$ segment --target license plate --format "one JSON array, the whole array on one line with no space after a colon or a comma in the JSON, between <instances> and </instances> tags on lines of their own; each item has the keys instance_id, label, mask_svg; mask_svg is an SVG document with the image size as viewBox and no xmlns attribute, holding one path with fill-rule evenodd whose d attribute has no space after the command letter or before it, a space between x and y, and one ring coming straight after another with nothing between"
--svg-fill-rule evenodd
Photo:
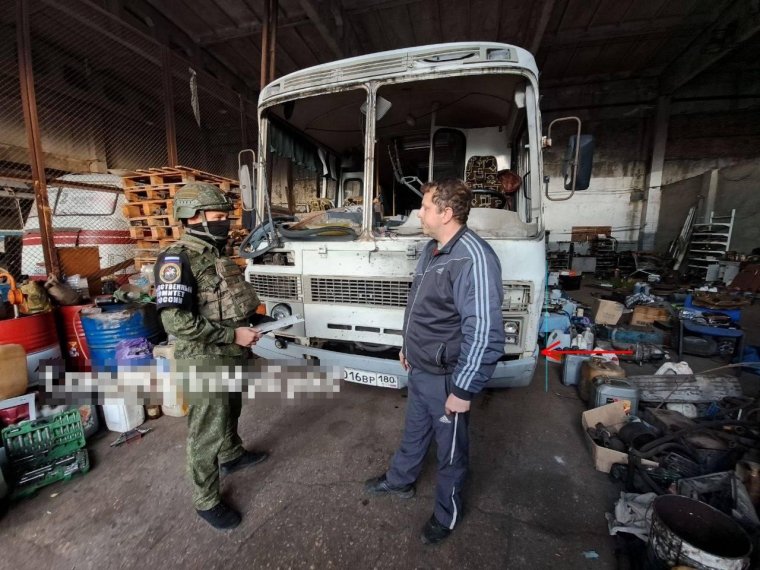
<instances>
[{"instance_id":1,"label":"license plate","mask_svg":"<svg viewBox=\"0 0 760 570\"><path fill-rule=\"evenodd\" d=\"M374 386L394 388L398 388L399 385L397 376L383 373L378 373L349 368L344 368L344 380L350 382Z\"/></svg>"}]
</instances>

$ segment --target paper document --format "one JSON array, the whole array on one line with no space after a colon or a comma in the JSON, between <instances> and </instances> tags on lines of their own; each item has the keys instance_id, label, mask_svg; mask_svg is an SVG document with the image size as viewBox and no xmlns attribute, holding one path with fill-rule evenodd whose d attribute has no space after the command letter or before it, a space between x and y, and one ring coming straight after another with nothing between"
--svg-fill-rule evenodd
<instances>
[{"instance_id":1,"label":"paper document","mask_svg":"<svg viewBox=\"0 0 760 570\"><path fill-rule=\"evenodd\" d=\"M262 334L281 329L304 321L304 318L299 315L291 315L291 316L271 322L268 322L252 327Z\"/></svg>"}]
</instances>

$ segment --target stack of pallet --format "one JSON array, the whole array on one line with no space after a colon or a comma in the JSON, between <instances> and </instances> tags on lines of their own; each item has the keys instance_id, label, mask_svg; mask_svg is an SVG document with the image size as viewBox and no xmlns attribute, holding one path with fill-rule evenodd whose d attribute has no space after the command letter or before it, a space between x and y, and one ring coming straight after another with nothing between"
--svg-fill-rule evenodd
<instances>
[{"instance_id":1,"label":"stack of pallet","mask_svg":"<svg viewBox=\"0 0 760 570\"><path fill-rule=\"evenodd\" d=\"M192 182L203 182L215 185L225 192L230 193L235 209L230 216L233 221L233 230L242 226L242 215L238 181L183 166L135 170L131 175L122 177L122 184L127 202L123 206L124 217L129 221L131 237L136 240L135 266L138 271L145 265L154 263L159 252L179 238L182 231L181 224L173 218L173 198L177 191L185 184Z\"/></svg>"}]
</instances>

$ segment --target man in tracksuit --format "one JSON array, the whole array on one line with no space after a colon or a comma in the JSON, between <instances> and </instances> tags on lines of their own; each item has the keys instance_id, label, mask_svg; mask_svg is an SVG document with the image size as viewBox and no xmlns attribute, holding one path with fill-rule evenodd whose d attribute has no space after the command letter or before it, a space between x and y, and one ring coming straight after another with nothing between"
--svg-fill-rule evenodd
<instances>
[{"instance_id":1,"label":"man in tracksuit","mask_svg":"<svg viewBox=\"0 0 760 570\"><path fill-rule=\"evenodd\" d=\"M501 310L503 293L500 262L491 247L466 226L472 195L466 185L456 178L424 184L422 205L418 214L424 233L433 239L426 245L416 269L404 320L404 345L399 355L402 366L408 371L408 400L404 432L400 446L394 455L387 473L366 482L365 489L371 494L411 498L415 491L414 484L421 470L423 460L433 437L436 441L438 465L435 508L420 537L425 544L438 544L452 532L461 517L461 490L467 474L469 459L469 419L470 401L484 386L494 372L497 360L504 354L504 330Z\"/></svg>"}]
</instances>

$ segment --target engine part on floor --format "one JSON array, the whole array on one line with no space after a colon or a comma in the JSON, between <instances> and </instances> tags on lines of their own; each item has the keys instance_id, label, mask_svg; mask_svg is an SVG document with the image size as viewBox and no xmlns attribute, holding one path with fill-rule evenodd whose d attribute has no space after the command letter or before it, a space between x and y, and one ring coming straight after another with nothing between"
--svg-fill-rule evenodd
<instances>
[{"instance_id":1,"label":"engine part on floor","mask_svg":"<svg viewBox=\"0 0 760 570\"><path fill-rule=\"evenodd\" d=\"M752 542L742 527L730 517L706 504L690 498L676 495L666 495L655 498L652 509L652 522L647 553L651 562L667 565L671 567L680 565L693 568L742 570L748 567L752 550Z\"/></svg>"},{"instance_id":2,"label":"engine part on floor","mask_svg":"<svg viewBox=\"0 0 760 570\"><path fill-rule=\"evenodd\" d=\"M654 426L663 434L693 427L698 424L677 410L673 410L666 408L660 408L646 407L643 413L642 417L645 421Z\"/></svg>"},{"instance_id":3,"label":"engine part on floor","mask_svg":"<svg viewBox=\"0 0 760 570\"><path fill-rule=\"evenodd\" d=\"M707 357L715 356L719 351L719 345L714 337L685 335L682 340L682 353L698 356Z\"/></svg>"},{"instance_id":4,"label":"engine part on floor","mask_svg":"<svg viewBox=\"0 0 760 570\"><path fill-rule=\"evenodd\" d=\"M657 428L643 421L629 421L618 430L618 436L627 446L635 449L639 449L644 445L658 438L661 434Z\"/></svg>"},{"instance_id":5,"label":"engine part on floor","mask_svg":"<svg viewBox=\"0 0 760 570\"><path fill-rule=\"evenodd\" d=\"M621 350L627 350L637 343L660 345L664 344L665 338L663 330L652 327L625 327L619 326L612 330L610 334L610 339L614 348Z\"/></svg>"},{"instance_id":6,"label":"engine part on floor","mask_svg":"<svg viewBox=\"0 0 760 570\"><path fill-rule=\"evenodd\" d=\"M662 467L674 473L677 473L681 478L694 477L704 474L704 470L699 463L684 455L672 451L667 453L658 461Z\"/></svg>"},{"instance_id":7,"label":"engine part on floor","mask_svg":"<svg viewBox=\"0 0 760 570\"><path fill-rule=\"evenodd\" d=\"M626 447L622 440L617 435L613 433L605 426L601 423L597 423L595 427L588 427L587 432L594 442L598 445L615 451L624 452L626 451Z\"/></svg>"},{"instance_id":8,"label":"engine part on floor","mask_svg":"<svg viewBox=\"0 0 760 570\"><path fill-rule=\"evenodd\" d=\"M658 346L646 343L638 343L629 346L626 350L631 350L634 354L626 355L620 355L621 360L636 362L640 366L645 362L657 361L662 360L667 357L667 353Z\"/></svg>"},{"instance_id":9,"label":"engine part on floor","mask_svg":"<svg viewBox=\"0 0 760 570\"><path fill-rule=\"evenodd\" d=\"M660 403L704 403L717 402L727 397L742 397L742 388L737 378L733 376L695 374L693 375L642 375L629 377L628 381L640 389L640 398L641 402Z\"/></svg>"},{"instance_id":10,"label":"engine part on floor","mask_svg":"<svg viewBox=\"0 0 760 570\"><path fill-rule=\"evenodd\" d=\"M736 519L743 527L751 532L760 528L760 521L751 500L749 491L737 475L732 470L681 479L676 484L677 494L701 501Z\"/></svg>"},{"instance_id":11,"label":"engine part on floor","mask_svg":"<svg viewBox=\"0 0 760 570\"><path fill-rule=\"evenodd\" d=\"M670 472L659 466L645 466L641 464L641 458L632 455L629 455L627 464L617 464L613 465L610 471L610 479L614 481L623 482L626 492L647 493L652 492L658 495L662 495L667 493L667 488L679 477L677 473Z\"/></svg>"},{"instance_id":12,"label":"engine part on floor","mask_svg":"<svg viewBox=\"0 0 760 570\"><path fill-rule=\"evenodd\" d=\"M594 379L597 377L602 376L609 378L624 378L626 375L625 371L617 364L594 357L583 362L581 366L581 378L579 386L579 396L584 402L588 402L590 397Z\"/></svg>"},{"instance_id":13,"label":"engine part on floor","mask_svg":"<svg viewBox=\"0 0 760 570\"><path fill-rule=\"evenodd\" d=\"M635 416L638 412L638 408L639 398L638 389L622 379L616 378L609 378L605 376L599 376L594 379L593 386L589 401L589 407L592 408L600 407L618 401L622 401L627 403L626 407L629 414Z\"/></svg>"},{"instance_id":14,"label":"engine part on floor","mask_svg":"<svg viewBox=\"0 0 760 570\"><path fill-rule=\"evenodd\" d=\"M730 448L722 450L706 449L697 448L697 454L700 459L700 463L703 467L704 473L712 473L734 469L737 462L745 451L734 448Z\"/></svg>"}]
</instances>

